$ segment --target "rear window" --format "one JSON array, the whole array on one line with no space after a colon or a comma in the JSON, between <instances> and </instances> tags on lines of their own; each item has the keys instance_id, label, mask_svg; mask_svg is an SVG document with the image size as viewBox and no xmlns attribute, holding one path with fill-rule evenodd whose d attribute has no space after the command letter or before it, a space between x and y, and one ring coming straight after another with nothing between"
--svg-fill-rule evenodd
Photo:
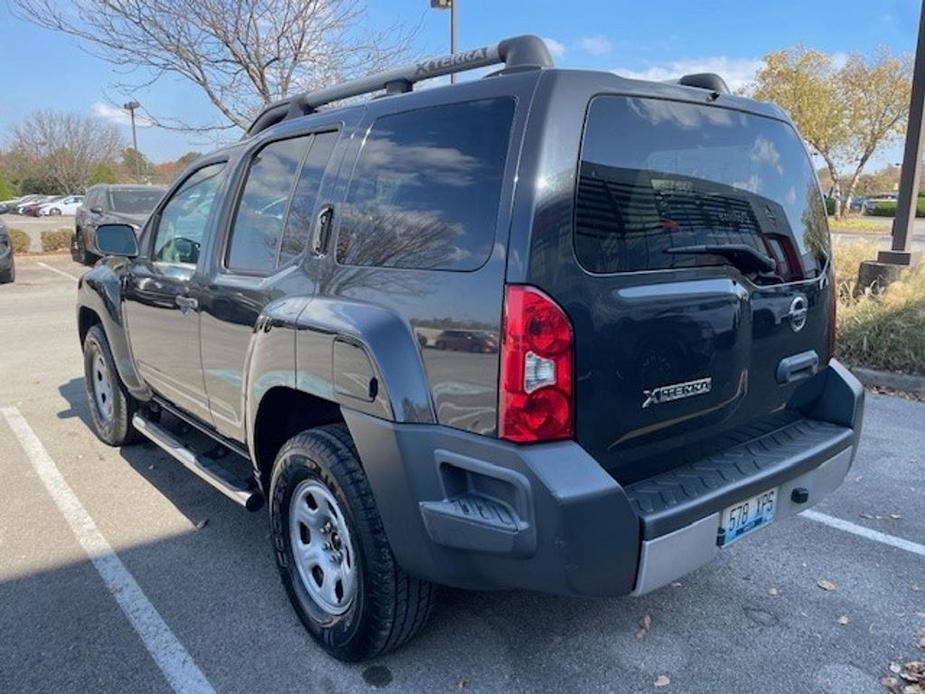
<instances>
[{"instance_id":1,"label":"rear window","mask_svg":"<svg viewBox=\"0 0 925 694\"><path fill-rule=\"evenodd\" d=\"M126 214L147 214L151 212L160 200L164 193L164 189L119 189L110 191L112 210L118 212Z\"/></svg>"},{"instance_id":2,"label":"rear window","mask_svg":"<svg viewBox=\"0 0 925 694\"><path fill-rule=\"evenodd\" d=\"M349 265L456 270L475 270L489 258L493 243L515 101L507 97L438 106L382 117L375 122L361 150L351 182L337 243L337 261Z\"/></svg>"},{"instance_id":3,"label":"rear window","mask_svg":"<svg viewBox=\"0 0 925 694\"><path fill-rule=\"evenodd\" d=\"M819 276L828 253L828 235L825 212L813 169L797 133L785 122L728 109L659 99L601 96L591 102L582 149L576 207L575 246L579 262L591 272L608 273L726 264L723 256L673 253L668 249L706 245L747 245L778 261L775 273L784 282Z\"/></svg>"}]
</instances>

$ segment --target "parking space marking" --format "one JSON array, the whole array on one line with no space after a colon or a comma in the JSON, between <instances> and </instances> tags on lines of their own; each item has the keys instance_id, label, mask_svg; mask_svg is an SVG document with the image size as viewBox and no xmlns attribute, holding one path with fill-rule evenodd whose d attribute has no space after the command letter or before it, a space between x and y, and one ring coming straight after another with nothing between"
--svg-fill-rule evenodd
<instances>
[{"instance_id":1,"label":"parking space marking","mask_svg":"<svg viewBox=\"0 0 925 694\"><path fill-rule=\"evenodd\" d=\"M180 694L214 694L214 689L185 648L173 633L103 536L28 423L16 407L0 407L0 411L24 450L34 470L101 577L106 587L118 604L174 691Z\"/></svg>"},{"instance_id":2,"label":"parking space marking","mask_svg":"<svg viewBox=\"0 0 925 694\"><path fill-rule=\"evenodd\" d=\"M925 546L914 542L873 530L857 524L812 510L805 510L800 515L808 519L879 543L884 544L921 556L925 557Z\"/></svg>"},{"instance_id":3,"label":"parking space marking","mask_svg":"<svg viewBox=\"0 0 925 694\"><path fill-rule=\"evenodd\" d=\"M51 266L45 263L41 262L37 262L37 266L38 265L46 269L66 277L75 281L79 281L79 278L67 272Z\"/></svg>"}]
</instances>

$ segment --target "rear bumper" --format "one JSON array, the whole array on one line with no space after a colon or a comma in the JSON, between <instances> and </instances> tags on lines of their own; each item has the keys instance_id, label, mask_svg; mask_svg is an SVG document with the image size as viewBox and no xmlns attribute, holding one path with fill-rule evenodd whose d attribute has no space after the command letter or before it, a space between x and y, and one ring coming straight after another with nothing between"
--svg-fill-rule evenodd
<instances>
[{"instance_id":1,"label":"rear bumper","mask_svg":"<svg viewBox=\"0 0 925 694\"><path fill-rule=\"evenodd\" d=\"M742 445L710 459L713 469L699 468L695 479L682 475L653 491L643 488L652 479L623 488L574 441L523 447L435 425L396 424L350 410L343 413L355 440L396 558L407 572L443 584L476 589L521 588L568 595L604 596L647 593L708 562L718 553L717 534L721 509L769 487L780 486L777 519L807 508L838 487L852 463L860 433L863 405L863 387L844 367L835 361L803 385L789 406L798 416L795 429L788 427ZM808 490L808 501L799 505L790 498L796 486Z\"/></svg>"}]
</instances>

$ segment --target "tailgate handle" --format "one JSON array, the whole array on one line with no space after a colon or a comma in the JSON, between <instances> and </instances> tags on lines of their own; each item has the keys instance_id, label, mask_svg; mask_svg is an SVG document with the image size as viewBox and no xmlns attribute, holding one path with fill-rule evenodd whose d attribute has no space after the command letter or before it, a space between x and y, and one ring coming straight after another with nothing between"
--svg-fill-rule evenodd
<instances>
[{"instance_id":1,"label":"tailgate handle","mask_svg":"<svg viewBox=\"0 0 925 694\"><path fill-rule=\"evenodd\" d=\"M818 370L819 358L817 354L814 350L808 350L782 359L777 367L776 378L779 384L788 384L801 379L814 375Z\"/></svg>"}]
</instances>

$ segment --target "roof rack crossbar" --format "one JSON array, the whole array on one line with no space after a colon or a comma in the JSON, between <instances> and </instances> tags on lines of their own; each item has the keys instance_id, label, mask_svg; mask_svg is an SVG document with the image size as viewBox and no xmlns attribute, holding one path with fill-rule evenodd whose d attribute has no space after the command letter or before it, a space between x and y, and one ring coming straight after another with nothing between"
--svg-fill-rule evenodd
<instances>
[{"instance_id":1,"label":"roof rack crossbar","mask_svg":"<svg viewBox=\"0 0 925 694\"><path fill-rule=\"evenodd\" d=\"M270 105L255 119L247 132L248 137L285 119L305 115L326 104L360 95L384 90L388 93L398 93L411 90L414 83L427 79L503 63L506 69L530 67L537 68L553 67L553 62L546 44L538 36L524 35L503 40L494 45L423 60L411 65L396 68L282 100Z\"/></svg>"}]
</instances>

